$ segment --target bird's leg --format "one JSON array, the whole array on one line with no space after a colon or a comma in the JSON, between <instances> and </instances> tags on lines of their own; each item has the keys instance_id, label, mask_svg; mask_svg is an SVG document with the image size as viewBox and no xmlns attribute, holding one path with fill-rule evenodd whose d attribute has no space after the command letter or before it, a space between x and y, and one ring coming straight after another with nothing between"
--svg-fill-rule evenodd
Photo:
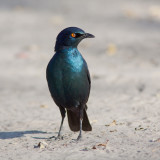
<instances>
[{"instance_id":1,"label":"bird's leg","mask_svg":"<svg viewBox=\"0 0 160 160\"><path fill-rule=\"evenodd\" d=\"M55 138L58 139L62 138L63 140L63 137L61 137L61 130L63 125L64 117L65 119L66 110L62 107L60 107L61 116L62 116L61 124L59 129L58 136Z\"/></svg>"},{"instance_id":2,"label":"bird's leg","mask_svg":"<svg viewBox=\"0 0 160 160\"><path fill-rule=\"evenodd\" d=\"M61 107L60 110L62 118L59 130L58 134L59 135L55 138L55 136L49 138L51 139L54 138L57 140L57 139L61 139L62 138L63 140L63 137L61 137L61 131L63 124L65 116L66 111L65 110L65 109Z\"/></svg>"},{"instance_id":3,"label":"bird's leg","mask_svg":"<svg viewBox=\"0 0 160 160\"><path fill-rule=\"evenodd\" d=\"M78 138L77 136L77 141L81 139L82 137L82 128L83 114L83 107L81 107L80 110L80 130Z\"/></svg>"},{"instance_id":4,"label":"bird's leg","mask_svg":"<svg viewBox=\"0 0 160 160\"><path fill-rule=\"evenodd\" d=\"M61 137L61 131L63 124L63 122L65 117L66 116L62 117L61 124L59 129L58 136L57 135L56 139L60 139ZM63 139L63 138L62 137L62 139Z\"/></svg>"}]
</instances>

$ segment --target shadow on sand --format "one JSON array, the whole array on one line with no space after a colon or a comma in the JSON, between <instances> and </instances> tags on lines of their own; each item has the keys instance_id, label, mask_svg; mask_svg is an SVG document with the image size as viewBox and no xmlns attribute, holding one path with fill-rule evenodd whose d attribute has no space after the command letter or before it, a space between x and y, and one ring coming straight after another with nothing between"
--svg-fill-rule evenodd
<instances>
[{"instance_id":1,"label":"shadow on sand","mask_svg":"<svg viewBox=\"0 0 160 160\"><path fill-rule=\"evenodd\" d=\"M30 130L32 131L20 131L6 132L0 132L0 139L10 139L15 138L22 137L26 134L46 134L47 132L40 131L34 130Z\"/></svg>"}]
</instances>

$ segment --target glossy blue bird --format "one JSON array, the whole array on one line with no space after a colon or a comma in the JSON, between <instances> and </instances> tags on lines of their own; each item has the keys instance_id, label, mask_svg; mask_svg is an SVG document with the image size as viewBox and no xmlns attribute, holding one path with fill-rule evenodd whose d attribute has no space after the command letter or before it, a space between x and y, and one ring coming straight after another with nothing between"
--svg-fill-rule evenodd
<instances>
[{"instance_id":1,"label":"glossy blue bird","mask_svg":"<svg viewBox=\"0 0 160 160\"><path fill-rule=\"evenodd\" d=\"M88 100L90 92L91 84L90 73L89 75L88 67L86 62L77 48L78 44L85 38L91 38L95 37L92 34L86 33L81 29L76 27L70 27L61 31L58 35L56 41L55 48L55 52L56 52L50 61L47 67L46 72L46 76L48 84L49 90L54 101L59 108L61 113L62 119L60 127L57 138L60 138L61 134L61 130L65 116L67 110L67 113L69 126L72 131L80 131L77 140L81 139L82 134L82 130L87 131L91 131L92 129L86 112L87 108L86 104Z\"/></svg>"}]
</instances>

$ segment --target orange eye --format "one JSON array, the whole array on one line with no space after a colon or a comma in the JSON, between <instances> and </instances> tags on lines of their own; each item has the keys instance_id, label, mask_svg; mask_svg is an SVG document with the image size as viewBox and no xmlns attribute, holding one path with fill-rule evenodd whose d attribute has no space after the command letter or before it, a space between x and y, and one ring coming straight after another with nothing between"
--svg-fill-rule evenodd
<instances>
[{"instance_id":1,"label":"orange eye","mask_svg":"<svg viewBox=\"0 0 160 160\"><path fill-rule=\"evenodd\" d=\"M74 38L77 36L75 35L77 34L73 33L70 35Z\"/></svg>"}]
</instances>

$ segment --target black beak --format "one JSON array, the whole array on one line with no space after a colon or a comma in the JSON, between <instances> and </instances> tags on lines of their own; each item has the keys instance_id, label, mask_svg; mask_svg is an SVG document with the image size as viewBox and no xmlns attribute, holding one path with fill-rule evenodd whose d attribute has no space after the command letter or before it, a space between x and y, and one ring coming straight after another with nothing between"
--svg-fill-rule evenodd
<instances>
[{"instance_id":1,"label":"black beak","mask_svg":"<svg viewBox=\"0 0 160 160\"><path fill-rule=\"evenodd\" d=\"M83 38L94 38L95 36L89 33L85 33L83 36L85 37Z\"/></svg>"}]
</instances>

